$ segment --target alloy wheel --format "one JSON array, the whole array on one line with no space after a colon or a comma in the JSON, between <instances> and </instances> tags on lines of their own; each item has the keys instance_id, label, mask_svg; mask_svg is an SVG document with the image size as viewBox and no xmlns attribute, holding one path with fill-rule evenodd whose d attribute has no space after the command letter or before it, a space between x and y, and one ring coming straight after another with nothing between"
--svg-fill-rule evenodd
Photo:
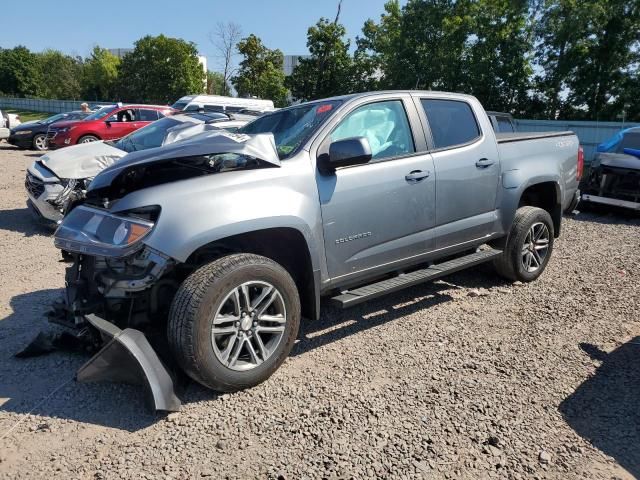
<instances>
[{"instance_id":1,"label":"alloy wheel","mask_svg":"<svg viewBox=\"0 0 640 480\"><path fill-rule=\"evenodd\" d=\"M272 356L284 335L287 318L284 299L278 289L268 282L260 281L250 281L237 286L228 293L220 305L212 319L211 338L213 349L218 360L229 369L239 371L250 370L260 365Z\"/></svg>"},{"instance_id":2,"label":"alloy wheel","mask_svg":"<svg viewBox=\"0 0 640 480\"><path fill-rule=\"evenodd\" d=\"M532 225L528 231L522 247L522 265L526 271L532 273L537 271L543 265L549 250L550 235L548 227L543 222L537 222Z\"/></svg>"}]
</instances>

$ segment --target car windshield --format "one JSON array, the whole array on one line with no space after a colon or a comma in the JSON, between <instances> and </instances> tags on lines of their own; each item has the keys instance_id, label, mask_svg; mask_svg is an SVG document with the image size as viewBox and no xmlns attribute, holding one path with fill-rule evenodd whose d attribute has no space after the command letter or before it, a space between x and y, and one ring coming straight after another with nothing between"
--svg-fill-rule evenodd
<instances>
[{"instance_id":1,"label":"car windshield","mask_svg":"<svg viewBox=\"0 0 640 480\"><path fill-rule=\"evenodd\" d=\"M83 119L86 121L97 120L102 118L104 117L113 111L118 107L114 106L105 106L88 116Z\"/></svg>"},{"instance_id":2,"label":"car windshield","mask_svg":"<svg viewBox=\"0 0 640 480\"><path fill-rule=\"evenodd\" d=\"M285 109L262 116L238 130L238 133L252 134L273 133L279 157L282 160L290 157L300 146L304 144L326 119L342 102L335 100L333 101L318 102Z\"/></svg>"},{"instance_id":3,"label":"car windshield","mask_svg":"<svg viewBox=\"0 0 640 480\"><path fill-rule=\"evenodd\" d=\"M185 123L170 117L166 117L150 124L124 137L115 143L114 146L129 153L135 151L158 147L162 145L168 130L171 128ZM189 125L194 125L194 123L189 122Z\"/></svg>"},{"instance_id":4,"label":"car windshield","mask_svg":"<svg viewBox=\"0 0 640 480\"><path fill-rule=\"evenodd\" d=\"M65 113L60 113L47 118L41 121L41 123L48 125L58 121L60 121L64 119L69 115Z\"/></svg>"},{"instance_id":5,"label":"car windshield","mask_svg":"<svg viewBox=\"0 0 640 480\"><path fill-rule=\"evenodd\" d=\"M172 105L172 109L173 108L177 110L183 110L188 103L187 101L178 101Z\"/></svg>"}]
</instances>

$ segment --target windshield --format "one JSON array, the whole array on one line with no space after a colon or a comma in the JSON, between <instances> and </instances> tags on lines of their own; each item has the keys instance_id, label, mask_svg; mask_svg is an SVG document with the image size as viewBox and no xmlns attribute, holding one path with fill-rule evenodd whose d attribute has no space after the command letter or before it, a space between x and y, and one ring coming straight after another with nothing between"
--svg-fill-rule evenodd
<instances>
[{"instance_id":1,"label":"windshield","mask_svg":"<svg viewBox=\"0 0 640 480\"><path fill-rule=\"evenodd\" d=\"M83 120L88 121L101 119L113 111L118 107L114 106L105 106L88 116Z\"/></svg>"},{"instance_id":2,"label":"windshield","mask_svg":"<svg viewBox=\"0 0 640 480\"><path fill-rule=\"evenodd\" d=\"M69 115L65 113L60 113L47 118L44 120L40 122L46 124L48 124L47 125L64 119Z\"/></svg>"},{"instance_id":3,"label":"windshield","mask_svg":"<svg viewBox=\"0 0 640 480\"><path fill-rule=\"evenodd\" d=\"M181 122L171 117L165 117L137 130L130 134L124 137L113 145L117 148L125 151L128 153L135 151L158 147L162 145L168 130L172 127L186 123ZM189 125L193 125L194 123L189 122Z\"/></svg>"},{"instance_id":4,"label":"windshield","mask_svg":"<svg viewBox=\"0 0 640 480\"><path fill-rule=\"evenodd\" d=\"M267 133L273 133L279 157L282 160L290 157L299 147L303 145L333 111L340 105L342 101L329 101L307 104L282 110L267 114L257 119L238 130L238 133L252 134Z\"/></svg>"},{"instance_id":5,"label":"windshield","mask_svg":"<svg viewBox=\"0 0 640 480\"><path fill-rule=\"evenodd\" d=\"M172 109L173 108L177 110L183 110L188 103L187 101L178 101L172 105Z\"/></svg>"}]
</instances>

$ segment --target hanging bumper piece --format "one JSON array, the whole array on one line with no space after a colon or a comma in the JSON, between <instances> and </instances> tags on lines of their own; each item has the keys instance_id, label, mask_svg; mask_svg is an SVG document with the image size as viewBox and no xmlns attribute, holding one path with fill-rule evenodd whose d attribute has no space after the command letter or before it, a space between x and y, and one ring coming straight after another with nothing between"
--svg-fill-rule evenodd
<instances>
[{"instance_id":1,"label":"hanging bumper piece","mask_svg":"<svg viewBox=\"0 0 640 480\"><path fill-rule=\"evenodd\" d=\"M168 411L172 412L181 410L181 402L174 392L174 381L143 333L136 329L128 328L122 330L115 325L95 315L86 315L86 320L99 331L106 344L76 372L76 380L80 382L98 382L102 381L119 382L136 385L141 385L145 388L147 405L153 410Z\"/></svg>"}]
</instances>

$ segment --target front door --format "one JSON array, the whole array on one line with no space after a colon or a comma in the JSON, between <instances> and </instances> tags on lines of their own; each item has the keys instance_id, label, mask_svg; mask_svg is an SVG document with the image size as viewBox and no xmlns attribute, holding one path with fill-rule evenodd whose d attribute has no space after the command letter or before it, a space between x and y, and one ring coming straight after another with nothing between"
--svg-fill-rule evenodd
<instances>
[{"instance_id":1,"label":"front door","mask_svg":"<svg viewBox=\"0 0 640 480\"><path fill-rule=\"evenodd\" d=\"M475 114L473 105L466 101L455 99L422 97L416 103L429 127L433 144L431 151L435 167L436 183L436 226L434 233L437 250L453 247L464 247L464 243L474 243L494 233L498 217L496 202L501 169L496 145L489 120L484 112ZM481 108L478 102L476 108Z\"/></svg>"},{"instance_id":2,"label":"front door","mask_svg":"<svg viewBox=\"0 0 640 480\"><path fill-rule=\"evenodd\" d=\"M137 118L136 117L136 109L122 109L113 114L106 120L105 131L103 138L105 140L112 140L121 138L136 130L139 127L136 127Z\"/></svg>"},{"instance_id":3,"label":"front door","mask_svg":"<svg viewBox=\"0 0 640 480\"><path fill-rule=\"evenodd\" d=\"M317 173L317 181L320 198L328 272L333 281L354 280L362 276L369 276L377 271L391 270L394 266L424 254L433 247L430 230L434 224L435 178L432 157L424 151L426 146L414 107L408 96L359 105L346 114L323 142L324 147L333 141L354 137L365 137L369 142L374 157L368 164L339 168L332 174Z\"/></svg>"}]
</instances>

